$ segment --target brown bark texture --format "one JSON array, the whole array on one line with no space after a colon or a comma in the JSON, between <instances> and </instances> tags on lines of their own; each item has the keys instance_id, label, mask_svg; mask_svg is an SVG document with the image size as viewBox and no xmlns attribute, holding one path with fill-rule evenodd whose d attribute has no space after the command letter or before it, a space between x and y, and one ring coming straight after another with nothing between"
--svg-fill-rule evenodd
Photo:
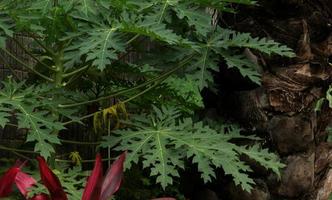
<instances>
[{"instance_id":1,"label":"brown bark texture","mask_svg":"<svg viewBox=\"0 0 332 200\"><path fill-rule=\"evenodd\" d=\"M321 111L317 112L314 110L317 100L325 96L326 92L332 82L332 0L267 0L257 2L262 6L254 7L240 7L240 13L233 15L222 14L220 18L221 24L230 26L234 29L243 32L249 32L258 37L266 37L285 44L294 49L297 55L295 59L287 59L280 57L268 57L255 52L251 52L262 67L262 85L258 87L245 87L231 88L225 96L221 98L219 110L226 111L228 107L233 109L228 113L235 119L246 125L267 139L266 145L277 152L286 166L282 171L281 180L271 174L256 172L255 176L257 185L251 194L242 191L238 188L230 186L227 192L227 200L328 200L332 189L332 144L327 141L328 133L326 129L331 123L332 113L327 102L323 104ZM220 79L227 79L227 71L225 75L220 75ZM249 84L245 80L242 84Z\"/></svg>"}]
</instances>

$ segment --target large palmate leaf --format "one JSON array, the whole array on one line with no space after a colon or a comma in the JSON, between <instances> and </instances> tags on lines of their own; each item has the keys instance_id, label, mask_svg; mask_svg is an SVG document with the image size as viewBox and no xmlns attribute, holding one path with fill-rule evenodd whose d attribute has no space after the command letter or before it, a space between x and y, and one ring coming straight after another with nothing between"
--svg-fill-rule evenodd
<instances>
[{"instance_id":1,"label":"large palmate leaf","mask_svg":"<svg viewBox=\"0 0 332 200\"><path fill-rule=\"evenodd\" d=\"M254 38L248 33L240 33L232 30L226 29L218 29L214 39L215 45L213 46L217 47L221 47L225 49L227 49L231 47L245 47L257 50L261 52L265 53L269 55L271 54L275 54L283 56L292 57L295 55L291 49L286 46L272 40L270 40L266 38Z\"/></svg>"},{"instance_id":2,"label":"large palmate leaf","mask_svg":"<svg viewBox=\"0 0 332 200\"><path fill-rule=\"evenodd\" d=\"M56 174L60 181L67 195L70 200L81 200L82 193L83 191L88 173L82 173L82 169L80 166L76 166L76 167L65 170L68 167L62 168L64 170L56 171Z\"/></svg>"},{"instance_id":3,"label":"large palmate leaf","mask_svg":"<svg viewBox=\"0 0 332 200\"><path fill-rule=\"evenodd\" d=\"M86 16L88 16L90 14L96 14L97 12L97 8L96 1L92 0L83 0L77 1L77 0L75 1L76 5L75 3L75 8L79 11L80 11Z\"/></svg>"},{"instance_id":4,"label":"large palmate leaf","mask_svg":"<svg viewBox=\"0 0 332 200\"><path fill-rule=\"evenodd\" d=\"M47 158L55 151L53 145L54 144L60 144L60 141L54 133L56 131L64 129L61 123L57 121L57 117L48 110L44 109L42 106L48 104L50 99L46 96L44 98L40 95L45 95L53 89L47 86L45 86L24 88L23 83L18 84L14 81L10 80L7 82L3 82L4 86L0 95L0 103L1 107L0 112L0 119L2 127L8 123L10 117L15 116L17 120L18 128L28 129L27 142L35 142L35 146L34 150L42 155L43 157ZM46 104L42 101L48 102Z\"/></svg>"},{"instance_id":5,"label":"large palmate leaf","mask_svg":"<svg viewBox=\"0 0 332 200\"><path fill-rule=\"evenodd\" d=\"M193 59L194 60L193 64L188 69L192 70L192 74L191 74L194 80L196 80L197 85L199 89L200 90L201 90L205 87L206 87L210 86L208 85L213 82L213 78L212 73L213 72L219 71L218 61L218 57L214 54L208 46L201 48L201 50L200 55Z\"/></svg>"},{"instance_id":6,"label":"large palmate leaf","mask_svg":"<svg viewBox=\"0 0 332 200\"><path fill-rule=\"evenodd\" d=\"M248 77L251 81L259 85L261 84L261 76L256 69L257 67L255 64L243 55L239 54L234 54L232 55L228 53L230 52L223 52L222 55L226 63L229 68L237 68L242 76L244 77Z\"/></svg>"},{"instance_id":7,"label":"large palmate leaf","mask_svg":"<svg viewBox=\"0 0 332 200\"><path fill-rule=\"evenodd\" d=\"M155 16L153 15L149 15L141 19L139 18L130 17L132 18L127 18L126 21L122 22L121 25L121 31L128 33L132 33L141 35L149 37L152 39L157 40L168 43L168 44L172 45L181 44L185 39L176 34L170 29L166 28L166 24L157 21Z\"/></svg>"},{"instance_id":8,"label":"large palmate leaf","mask_svg":"<svg viewBox=\"0 0 332 200\"><path fill-rule=\"evenodd\" d=\"M197 33L201 35L206 36L207 34L211 29L211 23L212 19L210 14L198 7L194 7L187 4L180 4L174 8L177 14L180 19L185 19L189 25L194 27Z\"/></svg>"},{"instance_id":9,"label":"large palmate leaf","mask_svg":"<svg viewBox=\"0 0 332 200\"><path fill-rule=\"evenodd\" d=\"M87 37L78 41L76 46L72 46L70 50L77 50L79 55L86 55L86 61L93 61L93 65L99 69L104 70L106 66L110 64L112 60L117 60L117 56L119 52L125 51L125 44L117 31L117 28L115 28L104 26L106 27L100 27L89 33Z\"/></svg>"},{"instance_id":10,"label":"large palmate leaf","mask_svg":"<svg viewBox=\"0 0 332 200\"><path fill-rule=\"evenodd\" d=\"M197 77L197 83L200 90L208 86L209 83L213 81L211 71L218 71L218 60L220 56L224 58L228 67L233 68L233 67L238 69L242 76L247 77L252 81L260 85L260 75L256 69L259 67L243 55L238 53L234 53L230 48L237 47L254 49L270 55L273 54L281 55L291 57L295 55L292 50L285 46L271 40L252 38L248 33L238 33L234 31L226 29L217 28L216 32L212 32L205 42L198 46L199 48L195 47L201 56L194 58L195 62L196 61L194 65L190 66L191 72L195 72L195 68L198 71L192 75Z\"/></svg>"},{"instance_id":11,"label":"large palmate leaf","mask_svg":"<svg viewBox=\"0 0 332 200\"><path fill-rule=\"evenodd\" d=\"M131 123L133 127L130 129L117 131L111 136L105 137L105 141L101 145L105 147L110 146L120 151L124 150L128 150L127 163L127 167L130 167L132 163L137 163L140 158L143 162L143 166L151 168L151 175L157 177L156 180L164 188L168 185L172 184L173 178L179 176L178 170L184 167L184 157L197 164L202 177L205 182L211 181L215 176L215 169L221 167L225 172L233 177L235 183L240 186L245 190L249 192L254 182L246 173L251 171L250 167L240 160L239 156L244 153L265 167L279 174L278 169L283 166L278 160L276 155L270 153L256 145L252 147L244 147L238 146L230 142L231 139L238 138L256 139L252 137L241 136L236 128L229 128L229 133L225 134L209 127L201 122L194 123L190 118L180 119L178 110L174 109L168 109L164 107L160 109L154 107L154 111L151 115L135 116Z\"/></svg>"},{"instance_id":12,"label":"large palmate leaf","mask_svg":"<svg viewBox=\"0 0 332 200\"><path fill-rule=\"evenodd\" d=\"M199 86L198 88L196 77L190 76L192 75L188 75L183 78L175 77L171 77L166 80L166 82L167 86L175 92L177 96L180 96L186 103L194 105L198 107L204 107L202 95L201 97Z\"/></svg>"}]
</instances>

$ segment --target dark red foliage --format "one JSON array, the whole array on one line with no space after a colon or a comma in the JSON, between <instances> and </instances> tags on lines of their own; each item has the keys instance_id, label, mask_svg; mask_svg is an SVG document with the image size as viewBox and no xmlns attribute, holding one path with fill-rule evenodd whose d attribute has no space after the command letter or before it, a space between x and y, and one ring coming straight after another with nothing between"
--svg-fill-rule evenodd
<instances>
[{"instance_id":1,"label":"dark red foliage","mask_svg":"<svg viewBox=\"0 0 332 200\"><path fill-rule=\"evenodd\" d=\"M52 200L67 200L67 198L66 193L65 193L59 180L55 174L50 170L44 158L40 157L37 157L37 159L39 163L39 167L41 179L46 188L48 189Z\"/></svg>"},{"instance_id":2,"label":"dark red foliage","mask_svg":"<svg viewBox=\"0 0 332 200\"><path fill-rule=\"evenodd\" d=\"M12 191L13 186L15 181L15 178L17 174L20 170L20 168L16 166L12 167L0 178L0 197L5 197L9 196Z\"/></svg>"}]
</instances>

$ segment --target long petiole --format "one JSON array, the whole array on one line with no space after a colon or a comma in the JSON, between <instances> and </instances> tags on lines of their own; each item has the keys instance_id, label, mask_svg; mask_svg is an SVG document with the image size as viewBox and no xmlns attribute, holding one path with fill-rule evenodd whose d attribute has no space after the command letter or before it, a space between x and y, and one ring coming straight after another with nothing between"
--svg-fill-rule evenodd
<instances>
[{"instance_id":1,"label":"long petiole","mask_svg":"<svg viewBox=\"0 0 332 200\"><path fill-rule=\"evenodd\" d=\"M144 94L154 88L161 82L163 81L161 80L157 82L156 82L151 86L147 88L139 93L121 102L124 103L129 103L127 102L131 101L136 98ZM102 112L102 110L98 111L97 111L93 113L91 113L87 115L83 116L77 120L73 120L69 121L63 123L62 125L64 125L64 126L69 124L72 123L86 119L92 117L96 114Z\"/></svg>"},{"instance_id":2,"label":"long petiole","mask_svg":"<svg viewBox=\"0 0 332 200\"><path fill-rule=\"evenodd\" d=\"M2 50L16 61L26 68L28 69L37 75L46 80L52 82L54 82L54 80L42 74L36 70L26 64L11 53L7 50L6 49L2 49Z\"/></svg>"},{"instance_id":3,"label":"long petiole","mask_svg":"<svg viewBox=\"0 0 332 200\"><path fill-rule=\"evenodd\" d=\"M84 105L96 102L107 99L111 97L122 95L129 92L134 91L138 89L142 88L152 83L157 81L162 80L170 75L182 67L189 62L194 55L191 55L186 59L181 62L178 66L166 72L159 76L149 80L141 84L136 86L129 89L125 89L114 93L109 95L92 100L87 101L83 102L76 103L70 104L64 104L57 105L61 108L75 107L76 106Z\"/></svg>"},{"instance_id":4,"label":"long petiole","mask_svg":"<svg viewBox=\"0 0 332 200\"><path fill-rule=\"evenodd\" d=\"M158 84L164 80L160 80L160 81L155 82L153 85L147 88L139 93L138 93L135 95L121 102L123 103L127 103L133 100L134 99L139 97L140 96L141 96L157 86L158 85L160 85Z\"/></svg>"},{"instance_id":5,"label":"long petiole","mask_svg":"<svg viewBox=\"0 0 332 200\"><path fill-rule=\"evenodd\" d=\"M63 143L73 144L82 145L98 145L102 142L83 142L79 141L67 140L61 139L59 140Z\"/></svg>"},{"instance_id":6,"label":"long petiole","mask_svg":"<svg viewBox=\"0 0 332 200\"><path fill-rule=\"evenodd\" d=\"M38 154L37 152L26 150L19 149L8 147L6 147L2 145L0 145L0 149L8 151L20 152L23 153Z\"/></svg>"},{"instance_id":7,"label":"long petiole","mask_svg":"<svg viewBox=\"0 0 332 200\"><path fill-rule=\"evenodd\" d=\"M21 79L17 74L14 68L9 64L7 60L2 57L4 56L0 54L0 59L7 64L6 67L8 67L14 77L15 78L19 81L23 81ZM25 83L24 84L25 86Z\"/></svg>"},{"instance_id":8,"label":"long petiole","mask_svg":"<svg viewBox=\"0 0 332 200\"><path fill-rule=\"evenodd\" d=\"M29 35L35 40L33 41L37 42L37 44L41 47L47 52L53 56L55 56L56 55L54 51L48 48L43 44L42 45L42 41L41 43L36 36L32 34Z\"/></svg>"},{"instance_id":9,"label":"long petiole","mask_svg":"<svg viewBox=\"0 0 332 200\"><path fill-rule=\"evenodd\" d=\"M82 71L83 71L89 68L90 66L91 65L87 65L71 72L67 73L63 75L63 78L66 78L74 75L81 72Z\"/></svg>"},{"instance_id":10,"label":"long petiole","mask_svg":"<svg viewBox=\"0 0 332 200\"><path fill-rule=\"evenodd\" d=\"M126 42L126 45L130 44L132 42L137 39L137 38L141 35L137 34L136 35L131 38L131 39Z\"/></svg>"},{"instance_id":11,"label":"long petiole","mask_svg":"<svg viewBox=\"0 0 332 200\"><path fill-rule=\"evenodd\" d=\"M27 49L25 48L23 44L21 44L14 36L13 39L15 42L15 43L19 45L21 49L23 49L25 53L26 53L37 62L43 66L53 71L55 70L55 69L49 66L41 61Z\"/></svg>"},{"instance_id":12,"label":"long petiole","mask_svg":"<svg viewBox=\"0 0 332 200\"><path fill-rule=\"evenodd\" d=\"M54 160L57 162L67 163L71 163L74 161L70 160L56 159ZM81 160L80 163L90 163L95 162L95 160ZM116 159L112 158L114 159L110 159L106 158L108 159L100 159L104 162L109 161L109 160L113 161Z\"/></svg>"}]
</instances>

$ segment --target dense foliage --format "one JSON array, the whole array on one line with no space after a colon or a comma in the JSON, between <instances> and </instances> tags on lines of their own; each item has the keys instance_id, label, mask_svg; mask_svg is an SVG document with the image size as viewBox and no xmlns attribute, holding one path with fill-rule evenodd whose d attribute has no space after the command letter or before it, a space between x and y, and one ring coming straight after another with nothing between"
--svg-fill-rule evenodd
<instances>
[{"instance_id":1,"label":"dense foliage","mask_svg":"<svg viewBox=\"0 0 332 200\"><path fill-rule=\"evenodd\" d=\"M93 116L96 131L107 134L100 147L110 148L115 151L128 150L127 169L135 162L151 170L151 175L164 189L173 182L173 178L178 177L180 169L184 169L186 160L196 164L205 182L211 181L215 176L214 170L219 167L232 176L236 184L249 191L254 183L247 173L252 170L239 156L244 154L277 174L283 165L279 162L277 156L260 147L259 138L241 135L237 126L227 124L209 123L197 120L194 111L204 108L201 92L204 87L214 89L212 73L218 71L219 60L224 60L229 67L238 69L241 74L260 85L260 75L256 70L256 64L243 54L243 49L290 57L294 55L290 49L274 41L264 38L255 38L246 33L240 33L218 26L214 22L215 12L235 12L233 4L246 4L251 7L256 3L250 0L141 0L119 0L113 1L95 0L1 0L0 5L0 45L6 55L14 59L32 75L25 81L12 77L4 81L0 96L0 123L2 127L15 124L21 129L28 130L26 141L34 143L34 151L52 161L56 156L56 145L62 145L57 133L71 123L79 123ZM19 44L36 63L29 66L4 47L8 38ZM243 138L255 141L253 146L239 146L229 141L235 138ZM28 47L17 40L17 35L25 35L32 39ZM85 107L92 104L99 107L93 112L88 114Z\"/></svg>"}]
</instances>

